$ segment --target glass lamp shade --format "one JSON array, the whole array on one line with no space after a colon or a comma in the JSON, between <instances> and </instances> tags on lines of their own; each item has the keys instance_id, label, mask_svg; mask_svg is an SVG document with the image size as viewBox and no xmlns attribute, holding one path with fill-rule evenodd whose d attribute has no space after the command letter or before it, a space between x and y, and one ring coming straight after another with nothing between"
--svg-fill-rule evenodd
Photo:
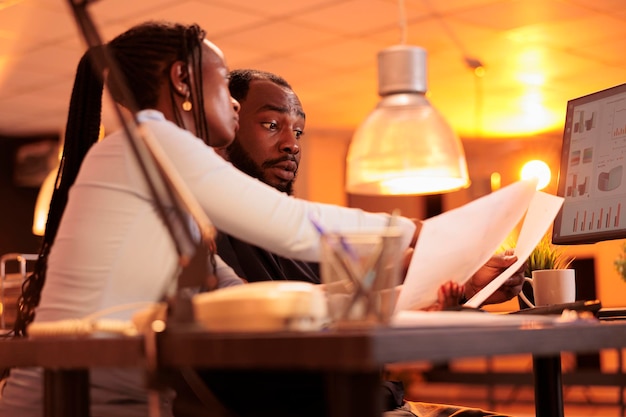
<instances>
[{"instance_id":1,"label":"glass lamp shade","mask_svg":"<svg viewBox=\"0 0 626 417\"><path fill-rule=\"evenodd\" d=\"M358 128L351 142L347 159L347 192L352 194L373 195L415 195L441 193L460 189L469 185L469 179L464 151L459 138L434 107L432 107L424 95L419 93L402 93L384 96L376 108Z\"/></svg>"},{"instance_id":2,"label":"glass lamp shade","mask_svg":"<svg viewBox=\"0 0 626 417\"><path fill-rule=\"evenodd\" d=\"M441 193L467 187L469 180L463 147L459 138L443 118L425 97L426 87L426 51L420 47L405 45L396 45L384 49L378 53L378 90L381 100L356 131L348 151L346 187L348 193L368 195L415 195Z\"/></svg>"}]
</instances>

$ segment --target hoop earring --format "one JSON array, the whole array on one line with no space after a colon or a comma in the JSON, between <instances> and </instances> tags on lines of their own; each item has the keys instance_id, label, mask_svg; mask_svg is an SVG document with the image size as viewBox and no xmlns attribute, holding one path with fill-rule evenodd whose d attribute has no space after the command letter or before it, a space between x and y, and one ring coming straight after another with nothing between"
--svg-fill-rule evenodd
<instances>
[{"instance_id":1,"label":"hoop earring","mask_svg":"<svg viewBox=\"0 0 626 417\"><path fill-rule=\"evenodd\" d=\"M183 111L188 112L192 110L192 104L189 99L190 97L190 93L188 90L185 97L185 101L182 103L182 107Z\"/></svg>"}]
</instances>

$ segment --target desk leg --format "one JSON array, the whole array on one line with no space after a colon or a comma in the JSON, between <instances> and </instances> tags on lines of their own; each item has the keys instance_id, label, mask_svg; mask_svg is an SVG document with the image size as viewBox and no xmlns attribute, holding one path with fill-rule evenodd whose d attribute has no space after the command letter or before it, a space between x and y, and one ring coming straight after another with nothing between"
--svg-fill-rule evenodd
<instances>
[{"instance_id":1,"label":"desk leg","mask_svg":"<svg viewBox=\"0 0 626 417\"><path fill-rule=\"evenodd\" d=\"M534 379L535 387L535 408L537 417L564 417L561 370L561 360L560 355L556 356L533 356Z\"/></svg>"},{"instance_id":2,"label":"desk leg","mask_svg":"<svg viewBox=\"0 0 626 417\"><path fill-rule=\"evenodd\" d=\"M85 417L90 415L89 370L44 370L44 417Z\"/></svg>"},{"instance_id":3,"label":"desk leg","mask_svg":"<svg viewBox=\"0 0 626 417\"><path fill-rule=\"evenodd\" d=\"M336 372L328 373L326 379L327 394L329 417L380 417L382 414L382 397L381 378L380 371L360 373L352 372Z\"/></svg>"}]
</instances>

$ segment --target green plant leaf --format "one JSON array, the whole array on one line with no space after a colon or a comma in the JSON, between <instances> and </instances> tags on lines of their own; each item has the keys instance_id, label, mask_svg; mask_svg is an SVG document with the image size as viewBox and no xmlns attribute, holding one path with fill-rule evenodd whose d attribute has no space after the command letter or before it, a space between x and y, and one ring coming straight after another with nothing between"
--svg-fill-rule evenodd
<instances>
[{"instance_id":1,"label":"green plant leaf","mask_svg":"<svg viewBox=\"0 0 626 417\"><path fill-rule=\"evenodd\" d=\"M551 243L551 232L547 232L542 238L538 245L532 251L527 261L526 270L526 276L532 276L532 271L544 269L568 269L574 259L575 258L566 255L563 248Z\"/></svg>"}]
</instances>

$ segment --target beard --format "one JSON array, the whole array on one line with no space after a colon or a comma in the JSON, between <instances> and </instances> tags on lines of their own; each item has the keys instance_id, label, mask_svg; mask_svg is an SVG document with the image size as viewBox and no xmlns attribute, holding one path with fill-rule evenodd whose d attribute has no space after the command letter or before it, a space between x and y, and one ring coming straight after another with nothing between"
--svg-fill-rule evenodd
<instances>
[{"instance_id":1,"label":"beard","mask_svg":"<svg viewBox=\"0 0 626 417\"><path fill-rule=\"evenodd\" d=\"M279 162L290 160L297 162L295 158L291 156L287 156L275 159L264 161L261 166L255 163L249 155L239 144L236 139L231 145L226 148L226 152L228 159L236 168L250 176L257 179L274 188L289 195L293 195L293 187L297 172L294 175L294 179L288 182L272 183L265 177L264 168L268 168Z\"/></svg>"}]
</instances>

